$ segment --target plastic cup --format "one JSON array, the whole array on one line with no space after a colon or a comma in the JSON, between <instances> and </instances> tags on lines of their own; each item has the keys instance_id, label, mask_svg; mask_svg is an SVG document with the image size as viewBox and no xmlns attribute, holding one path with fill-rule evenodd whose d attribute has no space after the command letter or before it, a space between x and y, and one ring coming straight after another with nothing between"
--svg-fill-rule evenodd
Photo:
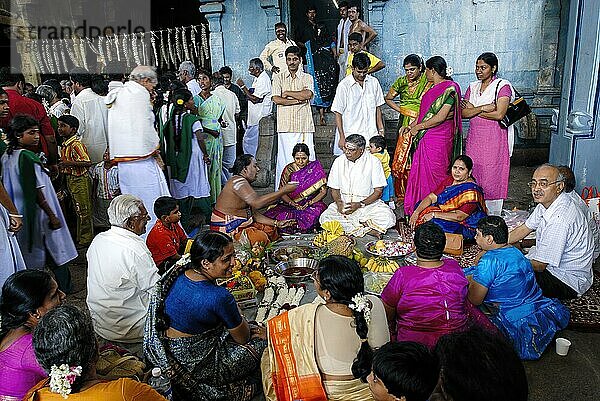
<instances>
[{"instance_id":1,"label":"plastic cup","mask_svg":"<svg viewBox=\"0 0 600 401\"><path fill-rule=\"evenodd\" d=\"M561 356L566 356L568 353L571 343L568 339L562 338L557 338L556 341L556 353Z\"/></svg>"}]
</instances>

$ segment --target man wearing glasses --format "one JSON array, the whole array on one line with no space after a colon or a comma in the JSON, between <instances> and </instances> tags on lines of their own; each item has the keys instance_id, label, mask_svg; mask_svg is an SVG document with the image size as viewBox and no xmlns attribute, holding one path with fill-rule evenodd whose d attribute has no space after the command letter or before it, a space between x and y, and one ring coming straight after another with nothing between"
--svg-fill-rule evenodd
<instances>
[{"instance_id":1,"label":"man wearing glasses","mask_svg":"<svg viewBox=\"0 0 600 401\"><path fill-rule=\"evenodd\" d=\"M336 158L331 168L327 183L334 201L323 213L319 220L321 224L328 221L339 221L347 234L361 237L367 234L379 237L396 223L395 213L381 199L382 192L387 183L382 166L378 159L365 151L366 141L362 135L354 134L346 137L344 148L344 155Z\"/></svg>"},{"instance_id":2,"label":"man wearing glasses","mask_svg":"<svg viewBox=\"0 0 600 401\"><path fill-rule=\"evenodd\" d=\"M532 180L528 185L531 189L533 198L538 205L524 224L509 232L509 243L516 243L535 230L536 234L536 246L531 248L527 256L533 266L538 284L542 290L544 296L562 299L571 299L580 296L591 286L593 278L592 268L594 245L586 216L569 195L563 192L565 178L555 166L545 163L534 172Z\"/></svg>"}]
</instances>

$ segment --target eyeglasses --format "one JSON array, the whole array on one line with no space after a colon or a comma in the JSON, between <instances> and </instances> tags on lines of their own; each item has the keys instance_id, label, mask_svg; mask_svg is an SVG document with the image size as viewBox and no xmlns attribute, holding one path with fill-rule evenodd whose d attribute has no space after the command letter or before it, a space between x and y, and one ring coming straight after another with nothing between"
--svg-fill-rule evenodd
<instances>
[{"instance_id":1,"label":"eyeglasses","mask_svg":"<svg viewBox=\"0 0 600 401\"><path fill-rule=\"evenodd\" d=\"M538 181L532 180L533 181L527 183L527 186L531 188L532 189L539 185L540 188L545 189L554 184L561 182L563 182L563 180L558 180L551 182L546 181L548 180L542 180Z\"/></svg>"}]
</instances>

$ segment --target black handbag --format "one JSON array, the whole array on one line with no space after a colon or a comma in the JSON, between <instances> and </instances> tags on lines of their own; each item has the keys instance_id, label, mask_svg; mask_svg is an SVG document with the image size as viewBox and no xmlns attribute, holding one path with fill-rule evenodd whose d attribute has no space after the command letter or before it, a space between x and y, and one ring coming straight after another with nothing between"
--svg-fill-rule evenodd
<instances>
[{"instance_id":1,"label":"black handbag","mask_svg":"<svg viewBox=\"0 0 600 401\"><path fill-rule=\"evenodd\" d=\"M509 103L506 113L503 119L498 122L501 128L506 129L517 121L531 113L531 109L523 97L519 93L516 89L513 88L515 92L515 100ZM498 82L495 93L494 101L496 101L499 86L501 82Z\"/></svg>"}]
</instances>

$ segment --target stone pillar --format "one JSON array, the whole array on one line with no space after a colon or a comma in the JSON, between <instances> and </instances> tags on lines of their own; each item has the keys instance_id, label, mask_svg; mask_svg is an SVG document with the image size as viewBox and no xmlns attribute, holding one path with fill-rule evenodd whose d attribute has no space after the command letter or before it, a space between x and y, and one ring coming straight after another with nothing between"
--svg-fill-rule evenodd
<instances>
[{"instance_id":1,"label":"stone pillar","mask_svg":"<svg viewBox=\"0 0 600 401\"><path fill-rule=\"evenodd\" d=\"M281 21L281 8L278 0L259 0L261 8L265 11L267 18L267 27L266 27L270 37L275 36L274 29L274 24Z\"/></svg>"},{"instance_id":2,"label":"stone pillar","mask_svg":"<svg viewBox=\"0 0 600 401\"><path fill-rule=\"evenodd\" d=\"M379 34L381 34L383 28L384 14L384 8L388 0L369 0L368 9L368 18L367 20L370 26Z\"/></svg>"},{"instance_id":3,"label":"stone pillar","mask_svg":"<svg viewBox=\"0 0 600 401\"><path fill-rule=\"evenodd\" d=\"M222 30L221 19L224 9L223 0L212 1L200 0L201 4L199 8L200 12L205 16L209 24L209 40L211 60L211 66L218 67L225 65L223 33Z\"/></svg>"}]
</instances>

